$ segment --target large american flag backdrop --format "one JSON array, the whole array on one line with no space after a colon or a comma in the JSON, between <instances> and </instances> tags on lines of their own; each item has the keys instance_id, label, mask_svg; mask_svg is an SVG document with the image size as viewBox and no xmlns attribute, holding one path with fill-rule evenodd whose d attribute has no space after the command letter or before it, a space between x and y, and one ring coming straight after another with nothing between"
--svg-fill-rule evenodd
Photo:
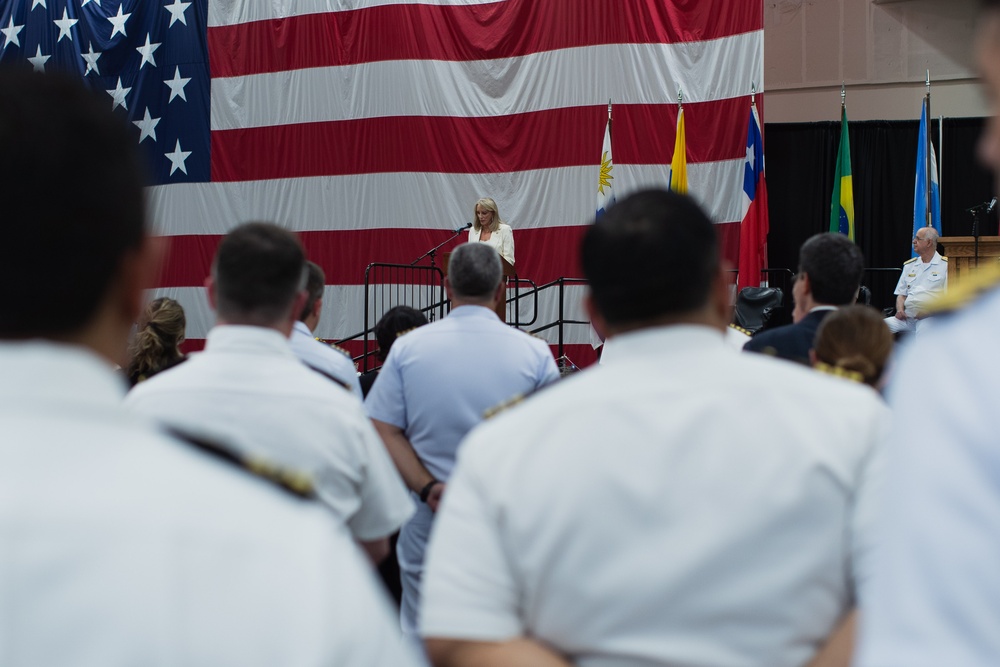
<instances>
[{"instance_id":1,"label":"large american flag backdrop","mask_svg":"<svg viewBox=\"0 0 1000 667\"><path fill-rule=\"evenodd\" d=\"M409 263L471 219L475 199L491 195L514 230L518 274L541 284L561 276L578 278L577 244L593 215L608 102L613 101L614 189L618 197L643 186L664 186L673 151L678 92L684 92L690 192L702 201L718 224L727 258L737 261L751 84L763 90L762 0L423 0L0 0L0 60L27 61L38 70L70 69L108 93L108 104L128 115L151 164L150 208L156 231L171 238L171 250L157 293L179 299L188 313L188 336L197 347L214 321L202 285L220 237L240 221L271 220L298 232L309 254L328 273L327 309L317 335L336 340L362 331L364 268L371 262ZM589 360L589 327L567 328L571 359ZM554 293L539 305L538 325L555 319ZM571 289L569 317L585 319L578 303L583 287Z\"/></svg>"}]
</instances>

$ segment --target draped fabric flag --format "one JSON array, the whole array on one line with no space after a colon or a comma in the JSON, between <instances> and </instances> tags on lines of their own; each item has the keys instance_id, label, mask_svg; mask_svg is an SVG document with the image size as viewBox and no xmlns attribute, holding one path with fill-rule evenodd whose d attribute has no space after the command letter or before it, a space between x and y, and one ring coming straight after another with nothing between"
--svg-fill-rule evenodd
<instances>
[{"instance_id":1,"label":"draped fabric flag","mask_svg":"<svg viewBox=\"0 0 1000 667\"><path fill-rule=\"evenodd\" d=\"M683 108L679 108L675 136L675 144L670 166L668 187L671 191L682 193L688 193L687 156L686 135Z\"/></svg>"},{"instance_id":2,"label":"draped fabric flag","mask_svg":"<svg viewBox=\"0 0 1000 667\"><path fill-rule=\"evenodd\" d=\"M762 133L756 104L750 104L749 124L746 145L746 157L743 176L742 219L740 235L737 290L747 287L759 287L761 282L761 270L767 266L766 242L769 226Z\"/></svg>"},{"instance_id":3,"label":"draped fabric flag","mask_svg":"<svg viewBox=\"0 0 1000 667\"><path fill-rule=\"evenodd\" d=\"M351 336L363 330L365 267L371 262L410 263L468 221L475 200L493 196L516 235L518 275L541 285L561 276L579 277L578 240L594 214L594 168L608 97L615 99L615 194L661 184L672 150L663 128L676 113L678 88L692 112L692 139L687 146L690 187L718 224L726 257L736 259L740 213L739 174L743 171L746 82L763 80L763 3L717 0L668 5L658 0L588 0L584 12L577 0L53 0L0 0L0 61L29 60L38 68L67 68L86 78L135 124L136 139L147 152L155 182L148 197L155 227L172 242L157 294L179 299L188 314L187 336L197 346L214 320L202 286L220 237L241 221L270 219L298 233L308 253L327 273L326 307L317 335L331 340ZM554 321L559 297L551 290L541 295L535 327ZM568 318L587 320L576 304L583 286L567 287ZM589 348L586 326L569 327L565 340ZM553 342L559 333L552 329L541 334Z\"/></svg>"},{"instance_id":4,"label":"draped fabric flag","mask_svg":"<svg viewBox=\"0 0 1000 667\"><path fill-rule=\"evenodd\" d=\"M596 213L596 217L600 217L615 201L613 186L614 177L613 172L614 167L611 136L611 121L610 116L605 129L599 172Z\"/></svg>"},{"instance_id":5,"label":"draped fabric flag","mask_svg":"<svg viewBox=\"0 0 1000 667\"><path fill-rule=\"evenodd\" d=\"M925 98L922 107L918 136L917 158L916 165L914 203L914 219L913 236L920 228L928 225L928 210L930 213L931 224L940 236L941 230L941 221L939 187L936 154L929 137L929 125L927 117L927 108L929 99ZM928 185L930 189L929 206L927 193ZM912 256L916 256L915 250L911 252Z\"/></svg>"},{"instance_id":6,"label":"draped fabric flag","mask_svg":"<svg viewBox=\"0 0 1000 667\"><path fill-rule=\"evenodd\" d=\"M848 126L848 122L846 114L846 106L842 106L841 136L835 171L831 208L830 232L844 234L854 242L855 239L853 187Z\"/></svg>"}]
</instances>

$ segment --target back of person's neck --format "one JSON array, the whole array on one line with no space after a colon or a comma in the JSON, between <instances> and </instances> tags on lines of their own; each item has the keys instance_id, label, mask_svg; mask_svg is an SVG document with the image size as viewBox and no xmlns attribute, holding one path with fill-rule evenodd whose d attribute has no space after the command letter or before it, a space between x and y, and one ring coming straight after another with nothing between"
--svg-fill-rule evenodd
<instances>
[{"instance_id":1,"label":"back of person's neck","mask_svg":"<svg viewBox=\"0 0 1000 667\"><path fill-rule=\"evenodd\" d=\"M277 331L287 338L291 335L295 323L289 320L279 322L273 322L267 323L259 321L253 318L227 317L225 318L217 315L216 326L247 326L273 330Z\"/></svg>"}]
</instances>

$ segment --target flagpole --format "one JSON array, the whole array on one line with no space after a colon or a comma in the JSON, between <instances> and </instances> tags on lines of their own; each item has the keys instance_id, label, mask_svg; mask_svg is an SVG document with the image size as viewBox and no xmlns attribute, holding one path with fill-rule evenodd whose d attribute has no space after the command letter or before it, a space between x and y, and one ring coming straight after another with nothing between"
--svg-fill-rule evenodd
<instances>
[{"instance_id":1,"label":"flagpole","mask_svg":"<svg viewBox=\"0 0 1000 667\"><path fill-rule=\"evenodd\" d=\"M926 142L925 153L926 157L925 168L925 226L932 226L933 222L932 216L931 199L931 136L930 125L932 121L930 102L930 86L929 69L927 69L925 82L926 88L925 100L926 136Z\"/></svg>"}]
</instances>

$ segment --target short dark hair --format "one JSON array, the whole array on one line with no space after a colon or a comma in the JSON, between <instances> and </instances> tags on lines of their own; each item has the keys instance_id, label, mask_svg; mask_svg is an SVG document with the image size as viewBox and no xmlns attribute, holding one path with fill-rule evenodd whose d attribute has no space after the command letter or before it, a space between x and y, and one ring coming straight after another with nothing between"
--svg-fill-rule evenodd
<instances>
[{"instance_id":1,"label":"short dark hair","mask_svg":"<svg viewBox=\"0 0 1000 667\"><path fill-rule=\"evenodd\" d=\"M0 250L0 338L56 337L78 332L94 318L128 252L140 248L146 233L143 194L145 168L138 151L134 128L112 111L106 95L86 88L78 79L57 73L37 74L21 67L2 66L0 72L0 196L4 237Z\"/></svg>"},{"instance_id":2,"label":"short dark hair","mask_svg":"<svg viewBox=\"0 0 1000 667\"><path fill-rule=\"evenodd\" d=\"M808 274L813 300L819 303L839 306L854 303L864 269L864 258L856 244L843 234L827 232L812 236L801 246L799 256L799 272Z\"/></svg>"},{"instance_id":3,"label":"short dark hair","mask_svg":"<svg viewBox=\"0 0 1000 667\"><path fill-rule=\"evenodd\" d=\"M420 311L408 306L395 306L387 311L378 322L375 327L375 335L378 346L378 356L381 361L385 360L391 347L400 333L427 324L427 319Z\"/></svg>"},{"instance_id":4,"label":"short dark hair","mask_svg":"<svg viewBox=\"0 0 1000 667\"><path fill-rule=\"evenodd\" d=\"M216 290L216 307L219 315L228 321L265 326L273 324L288 315L288 310L305 283L305 256L299 240L290 232L270 223L253 222L237 226L225 236L219 246L213 267Z\"/></svg>"},{"instance_id":5,"label":"short dark hair","mask_svg":"<svg viewBox=\"0 0 1000 667\"><path fill-rule=\"evenodd\" d=\"M694 200L687 196L663 190L645 190L631 195L615 204L586 231L581 246L582 267L596 307L610 324L624 324L692 312L707 304L712 283L719 266L718 238L714 225Z\"/></svg>"},{"instance_id":6,"label":"short dark hair","mask_svg":"<svg viewBox=\"0 0 1000 667\"><path fill-rule=\"evenodd\" d=\"M452 253L449 261L448 276L453 296L479 299L491 297L501 283L503 271L499 253L489 245L481 243L465 243L457 247Z\"/></svg>"},{"instance_id":7,"label":"short dark hair","mask_svg":"<svg viewBox=\"0 0 1000 667\"><path fill-rule=\"evenodd\" d=\"M322 298L325 286L325 274L322 268L318 264L307 260L305 264L307 275L305 288L308 294L307 300L298 319L303 321L313 314L314 305L316 301Z\"/></svg>"}]
</instances>

